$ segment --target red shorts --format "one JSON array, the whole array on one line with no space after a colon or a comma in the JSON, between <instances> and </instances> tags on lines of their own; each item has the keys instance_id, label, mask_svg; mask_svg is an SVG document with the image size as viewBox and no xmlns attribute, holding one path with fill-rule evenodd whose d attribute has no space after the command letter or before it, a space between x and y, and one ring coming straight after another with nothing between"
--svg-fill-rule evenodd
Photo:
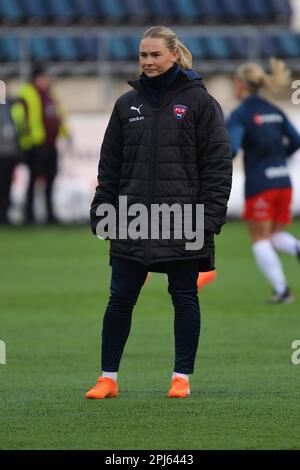
<instances>
[{"instance_id":1,"label":"red shorts","mask_svg":"<svg viewBox=\"0 0 300 470\"><path fill-rule=\"evenodd\" d=\"M250 197L246 198L243 219L256 222L263 221L267 221L271 220L280 224L287 224L291 222L292 218L291 212L292 188L284 188L282 189L273 189L265 191Z\"/></svg>"}]
</instances>

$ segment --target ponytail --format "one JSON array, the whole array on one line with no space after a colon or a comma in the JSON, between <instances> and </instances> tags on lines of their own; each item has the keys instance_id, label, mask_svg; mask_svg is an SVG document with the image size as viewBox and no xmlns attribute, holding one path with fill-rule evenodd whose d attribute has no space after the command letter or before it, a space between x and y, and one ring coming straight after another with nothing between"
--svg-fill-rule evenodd
<instances>
[{"instance_id":1,"label":"ponytail","mask_svg":"<svg viewBox=\"0 0 300 470\"><path fill-rule=\"evenodd\" d=\"M290 80L290 71L286 67L284 62L275 58L271 58L270 63L271 73L266 73L263 68L259 65L255 63L247 63L241 66L237 71L237 76L246 83L250 91L254 93L258 93L261 89L265 89L267 92L271 92L273 94L277 93L280 89L288 85Z\"/></svg>"},{"instance_id":2,"label":"ponytail","mask_svg":"<svg viewBox=\"0 0 300 470\"><path fill-rule=\"evenodd\" d=\"M190 51L187 48L181 41L177 39L177 45L179 54L179 58L177 62L182 69L187 70L191 69L192 67L192 55Z\"/></svg>"}]
</instances>

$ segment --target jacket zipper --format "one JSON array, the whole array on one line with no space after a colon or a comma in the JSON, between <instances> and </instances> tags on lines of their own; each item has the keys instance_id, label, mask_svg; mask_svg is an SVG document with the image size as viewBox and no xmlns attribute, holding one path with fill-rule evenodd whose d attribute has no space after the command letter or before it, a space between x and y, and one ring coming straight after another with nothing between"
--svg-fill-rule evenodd
<instances>
[{"instance_id":1,"label":"jacket zipper","mask_svg":"<svg viewBox=\"0 0 300 470\"><path fill-rule=\"evenodd\" d=\"M151 207L152 197L154 193L154 189L156 173L156 168L157 146L158 131L159 115L160 109L153 108L153 117L152 115L153 123L151 137L151 142L149 160L149 170L148 193L147 203L148 209L148 238L145 244L145 261L147 265L149 263L151 246Z\"/></svg>"}]
</instances>

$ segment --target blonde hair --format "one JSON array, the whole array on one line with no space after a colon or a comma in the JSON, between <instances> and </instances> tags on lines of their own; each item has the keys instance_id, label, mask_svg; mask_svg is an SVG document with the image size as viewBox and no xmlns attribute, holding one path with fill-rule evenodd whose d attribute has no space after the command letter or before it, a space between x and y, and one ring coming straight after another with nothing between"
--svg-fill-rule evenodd
<instances>
[{"instance_id":1,"label":"blonde hair","mask_svg":"<svg viewBox=\"0 0 300 470\"><path fill-rule=\"evenodd\" d=\"M177 48L179 57L176 61L182 69L187 70L192 68L192 54L187 48L177 37L176 33L171 29L167 27L161 26L154 26L156 27L151 27L145 31L143 35L143 39L148 37L151 38L159 38L164 39L167 48L173 53Z\"/></svg>"},{"instance_id":2,"label":"blonde hair","mask_svg":"<svg viewBox=\"0 0 300 470\"><path fill-rule=\"evenodd\" d=\"M261 89L265 89L266 91L274 94L280 91L281 88L288 86L291 76L291 72L286 67L284 62L271 57L270 62L271 73L267 73L261 66L255 63L246 63L239 67L236 74L241 80L245 82L250 91L257 94Z\"/></svg>"}]
</instances>

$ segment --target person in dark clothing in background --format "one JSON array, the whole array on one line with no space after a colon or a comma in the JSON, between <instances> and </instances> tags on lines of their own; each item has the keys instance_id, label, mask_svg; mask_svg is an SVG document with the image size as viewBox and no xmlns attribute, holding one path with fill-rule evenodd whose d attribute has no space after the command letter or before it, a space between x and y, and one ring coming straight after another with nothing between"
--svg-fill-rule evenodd
<instances>
[{"instance_id":1,"label":"person in dark clothing in background","mask_svg":"<svg viewBox=\"0 0 300 470\"><path fill-rule=\"evenodd\" d=\"M98 184L91 208L91 229L100 237L99 227L104 221L99 212L103 203L118 207L120 196L126 196L130 207L137 203L141 204L150 212L155 204L166 204L170 207L177 202L182 208L189 204L194 210L197 204L204 204L204 222L205 238L203 247L187 250L185 246L186 238L175 239L176 213L172 221L169 239L163 239L162 221L158 222L159 238L127 237L110 240L110 263L112 267L110 297L103 321L102 342L102 374L97 383L85 396L89 399L100 399L118 396L117 374L124 347L130 331L132 312L148 272L167 272L170 292L175 312L174 332L175 336L175 363L171 386L168 394L169 398L185 398L190 394L189 375L193 372L200 331L200 314L197 284L198 272L214 270L214 233L219 233L224 223L231 186L232 162L230 146L220 106L206 90L199 75L192 68L192 55L171 29L164 27L153 27L146 31L140 44L140 62L143 72L139 80L127 82L133 89L120 97L116 103L103 140L98 171ZM201 222L194 217L193 221L196 225Z\"/></svg>"},{"instance_id":2,"label":"person in dark clothing in background","mask_svg":"<svg viewBox=\"0 0 300 470\"><path fill-rule=\"evenodd\" d=\"M226 122L232 146L233 158L241 148L244 152L245 186L246 199L243 218L246 222L251 239L253 253L258 267L270 283L273 289L273 295L267 300L269 304L288 303L293 302L293 295L288 287L281 263L276 251L281 251L300 258L300 241L285 230L292 219L291 209L292 195L291 181L287 164L287 160L300 146L300 135L280 109L262 95L266 92L273 93L290 83L289 72L281 61L271 59L272 74L266 73L260 65L253 63L247 63L241 66L235 74L234 83L235 94L241 103L231 114Z\"/></svg>"},{"instance_id":3,"label":"person in dark clothing in background","mask_svg":"<svg viewBox=\"0 0 300 470\"><path fill-rule=\"evenodd\" d=\"M10 204L10 195L13 177L13 173L15 166L22 160L22 153L19 144L17 131L12 114L12 106L19 101L9 98L6 103L0 105L0 225L8 225L10 222L8 215Z\"/></svg>"},{"instance_id":4,"label":"person in dark clothing in background","mask_svg":"<svg viewBox=\"0 0 300 470\"><path fill-rule=\"evenodd\" d=\"M15 165L15 160L12 158L1 157L0 160L0 225L7 225L10 223L8 217L8 212L10 204L10 193L12 182L13 172Z\"/></svg>"},{"instance_id":5,"label":"person in dark clothing in background","mask_svg":"<svg viewBox=\"0 0 300 470\"><path fill-rule=\"evenodd\" d=\"M37 65L33 69L30 82L22 85L19 92L19 96L23 101L23 109L21 106L15 107L15 115L20 127L23 125L24 130L20 139L20 144L25 153L25 161L29 170L29 183L26 198L26 205L25 222L30 223L35 222L34 207L34 191L35 183L38 177L43 177L45 180L45 188L47 219L48 224L58 222L53 209L52 191L58 165L58 156L56 143L59 136L67 138L70 136L67 128L63 121L62 113L59 104L52 91L51 84L51 80L47 72L41 65Z\"/></svg>"}]
</instances>

